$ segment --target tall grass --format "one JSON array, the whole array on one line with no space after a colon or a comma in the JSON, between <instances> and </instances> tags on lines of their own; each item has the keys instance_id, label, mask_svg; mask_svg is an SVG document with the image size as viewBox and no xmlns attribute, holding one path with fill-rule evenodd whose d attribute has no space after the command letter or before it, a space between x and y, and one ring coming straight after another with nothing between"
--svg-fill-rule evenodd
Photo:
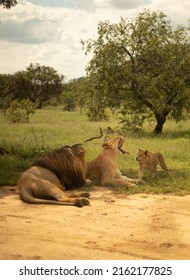
<instances>
[{"instance_id":1,"label":"tall grass","mask_svg":"<svg viewBox=\"0 0 190 280\"><path fill-rule=\"evenodd\" d=\"M111 116L110 121L98 122L89 122L85 114L80 114L80 111L68 112L59 109L49 109L37 110L35 114L28 124L11 124L0 112L0 146L10 153L0 157L0 185L15 185L22 171L30 166L34 159L41 153L47 150L69 144L83 143L86 139L99 135L99 127L104 129L109 126L113 128L118 127L118 122L115 116ZM169 178L160 168L154 178L149 178L145 173L145 179L146 183L129 190L116 187L115 190L122 192L133 193L143 192L144 193L171 193L181 195L190 194L190 174L189 170L190 162L190 120L177 125L173 121L169 121L165 124L163 134L156 138L152 133L153 127L146 126L142 134L132 134L130 131L126 132L126 140L124 147L131 154L122 156L118 160L118 165L122 172L129 177L137 178L138 166L135 158L138 148L147 149L151 151L160 151L164 156L170 172ZM87 142L84 146L87 152L87 160L90 160L96 156L101 149L102 138Z\"/></svg>"}]
</instances>

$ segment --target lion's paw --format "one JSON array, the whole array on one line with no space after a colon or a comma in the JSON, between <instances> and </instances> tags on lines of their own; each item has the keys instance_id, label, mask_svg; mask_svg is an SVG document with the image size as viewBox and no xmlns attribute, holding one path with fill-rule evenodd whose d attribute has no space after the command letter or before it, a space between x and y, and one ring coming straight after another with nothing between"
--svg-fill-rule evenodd
<instances>
[{"instance_id":1,"label":"lion's paw","mask_svg":"<svg viewBox=\"0 0 190 280\"><path fill-rule=\"evenodd\" d=\"M83 204L84 206L85 204L85 206L90 204L89 200L87 198L83 198L81 199Z\"/></svg>"},{"instance_id":2,"label":"lion's paw","mask_svg":"<svg viewBox=\"0 0 190 280\"><path fill-rule=\"evenodd\" d=\"M88 192L82 192L81 195L81 197L88 198L90 197L90 193Z\"/></svg>"},{"instance_id":3,"label":"lion's paw","mask_svg":"<svg viewBox=\"0 0 190 280\"><path fill-rule=\"evenodd\" d=\"M134 183L130 183L129 186L129 187L133 187L138 186Z\"/></svg>"},{"instance_id":4,"label":"lion's paw","mask_svg":"<svg viewBox=\"0 0 190 280\"><path fill-rule=\"evenodd\" d=\"M78 200L73 204L78 207L83 207L83 205L82 201Z\"/></svg>"},{"instance_id":5,"label":"lion's paw","mask_svg":"<svg viewBox=\"0 0 190 280\"><path fill-rule=\"evenodd\" d=\"M145 180L139 179L137 183L138 184L145 184L147 182L143 181Z\"/></svg>"},{"instance_id":6,"label":"lion's paw","mask_svg":"<svg viewBox=\"0 0 190 280\"><path fill-rule=\"evenodd\" d=\"M77 200L76 198L75 205L75 206L80 207L86 206L90 204L89 200L86 198L78 198Z\"/></svg>"}]
</instances>

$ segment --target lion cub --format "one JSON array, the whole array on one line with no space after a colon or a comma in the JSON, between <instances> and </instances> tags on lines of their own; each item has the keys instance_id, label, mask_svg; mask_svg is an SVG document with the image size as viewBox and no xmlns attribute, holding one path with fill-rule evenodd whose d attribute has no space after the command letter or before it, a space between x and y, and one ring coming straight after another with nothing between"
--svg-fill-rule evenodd
<instances>
[{"instance_id":1,"label":"lion cub","mask_svg":"<svg viewBox=\"0 0 190 280\"><path fill-rule=\"evenodd\" d=\"M139 164L139 169L138 174L139 180L142 180L143 173L145 169L148 169L150 175L154 175L154 174L156 171L157 165L160 165L162 169L166 171L168 174L168 169L165 162L163 155L159 152L150 152L146 150L138 149L138 152L136 158Z\"/></svg>"}]
</instances>

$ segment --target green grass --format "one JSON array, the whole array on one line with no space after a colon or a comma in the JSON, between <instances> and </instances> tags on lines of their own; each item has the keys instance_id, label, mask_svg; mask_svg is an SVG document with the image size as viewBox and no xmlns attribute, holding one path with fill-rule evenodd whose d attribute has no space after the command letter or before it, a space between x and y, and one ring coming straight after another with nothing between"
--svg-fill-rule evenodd
<instances>
[{"instance_id":1,"label":"green grass","mask_svg":"<svg viewBox=\"0 0 190 280\"><path fill-rule=\"evenodd\" d=\"M41 153L47 150L68 144L70 145L83 142L88 139L99 134L99 127L104 129L110 126L115 129L118 125L115 115L108 122L89 122L85 114L81 114L77 111L73 112L66 112L58 108L56 109L49 109L37 110L35 114L28 124L11 124L0 112L0 147L8 151L9 155L0 156L0 185L15 185L21 173L30 166L35 158ZM138 166L135 158L138 148L146 149L154 151L160 151L164 156L170 172L170 177L166 176L160 168L156 175L152 180L145 173L145 184L137 186L129 190L115 187L116 191L127 193L161 193L181 195L190 194L190 174L189 170L190 162L190 120L177 125L173 122L169 121L164 125L164 130L162 135L158 137L153 136L152 132L154 128L147 126L141 134L136 135L126 131L126 141L123 147L130 152L130 155L121 156L118 160L118 165L121 171L129 177L137 178ZM87 160L90 160L96 156L101 149L102 138L85 143L85 148L87 152Z\"/></svg>"}]
</instances>

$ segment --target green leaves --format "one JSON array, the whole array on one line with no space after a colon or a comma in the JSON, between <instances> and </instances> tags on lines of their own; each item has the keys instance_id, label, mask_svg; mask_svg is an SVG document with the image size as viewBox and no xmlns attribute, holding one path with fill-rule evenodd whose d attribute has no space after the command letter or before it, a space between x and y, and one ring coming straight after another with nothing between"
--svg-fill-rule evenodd
<instances>
[{"instance_id":1,"label":"green leaves","mask_svg":"<svg viewBox=\"0 0 190 280\"><path fill-rule=\"evenodd\" d=\"M35 104L37 108L41 108L44 102L48 100L52 97L58 97L61 95L63 88L63 84L64 76L58 74L56 70L51 67L40 65L38 63L34 64L30 64L25 71L19 71L12 75L8 75L7 77L4 77L5 82L2 83L3 85L1 94L3 98L4 102L3 101L0 103L5 103L5 101L11 99L7 96L12 96L11 101L14 99L20 100L24 99L28 99ZM7 107L7 104L4 104L4 107ZM1 83L2 78L0 82ZM1 87L0 90L1 92Z\"/></svg>"},{"instance_id":2,"label":"green leaves","mask_svg":"<svg viewBox=\"0 0 190 280\"><path fill-rule=\"evenodd\" d=\"M185 107L184 100L184 96L188 97L186 91L186 81L190 79L190 47L189 42L190 36L190 32L189 28L178 26L174 31L164 12L158 11L157 13L146 10L141 13L133 20L126 20L122 17L119 23L100 22L98 26L98 37L83 43L83 47L88 55L91 52L93 56L87 68L87 73L90 79L95 81L95 88L102 92L107 101L105 105L115 109L115 106L122 106L122 111L125 116L129 109L129 105L135 114L139 114L139 107L147 107L147 112L151 111L157 122L162 121L159 125L160 129L154 131L161 134L164 122L171 113L174 119L180 119L179 113L183 110L176 110L177 106ZM102 98L97 91L93 91L97 98ZM173 112L178 112L177 115Z\"/></svg>"},{"instance_id":3,"label":"green leaves","mask_svg":"<svg viewBox=\"0 0 190 280\"><path fill-rule=\"evenodd\" d=\"M10 121L14 123L28 123L30 116L34 114L35 113L34 106L29 100L24 100L18 101L14 100L13 102L12 100L10 107L7 111L7 116Z\"/></svg>"}]
</instances>

